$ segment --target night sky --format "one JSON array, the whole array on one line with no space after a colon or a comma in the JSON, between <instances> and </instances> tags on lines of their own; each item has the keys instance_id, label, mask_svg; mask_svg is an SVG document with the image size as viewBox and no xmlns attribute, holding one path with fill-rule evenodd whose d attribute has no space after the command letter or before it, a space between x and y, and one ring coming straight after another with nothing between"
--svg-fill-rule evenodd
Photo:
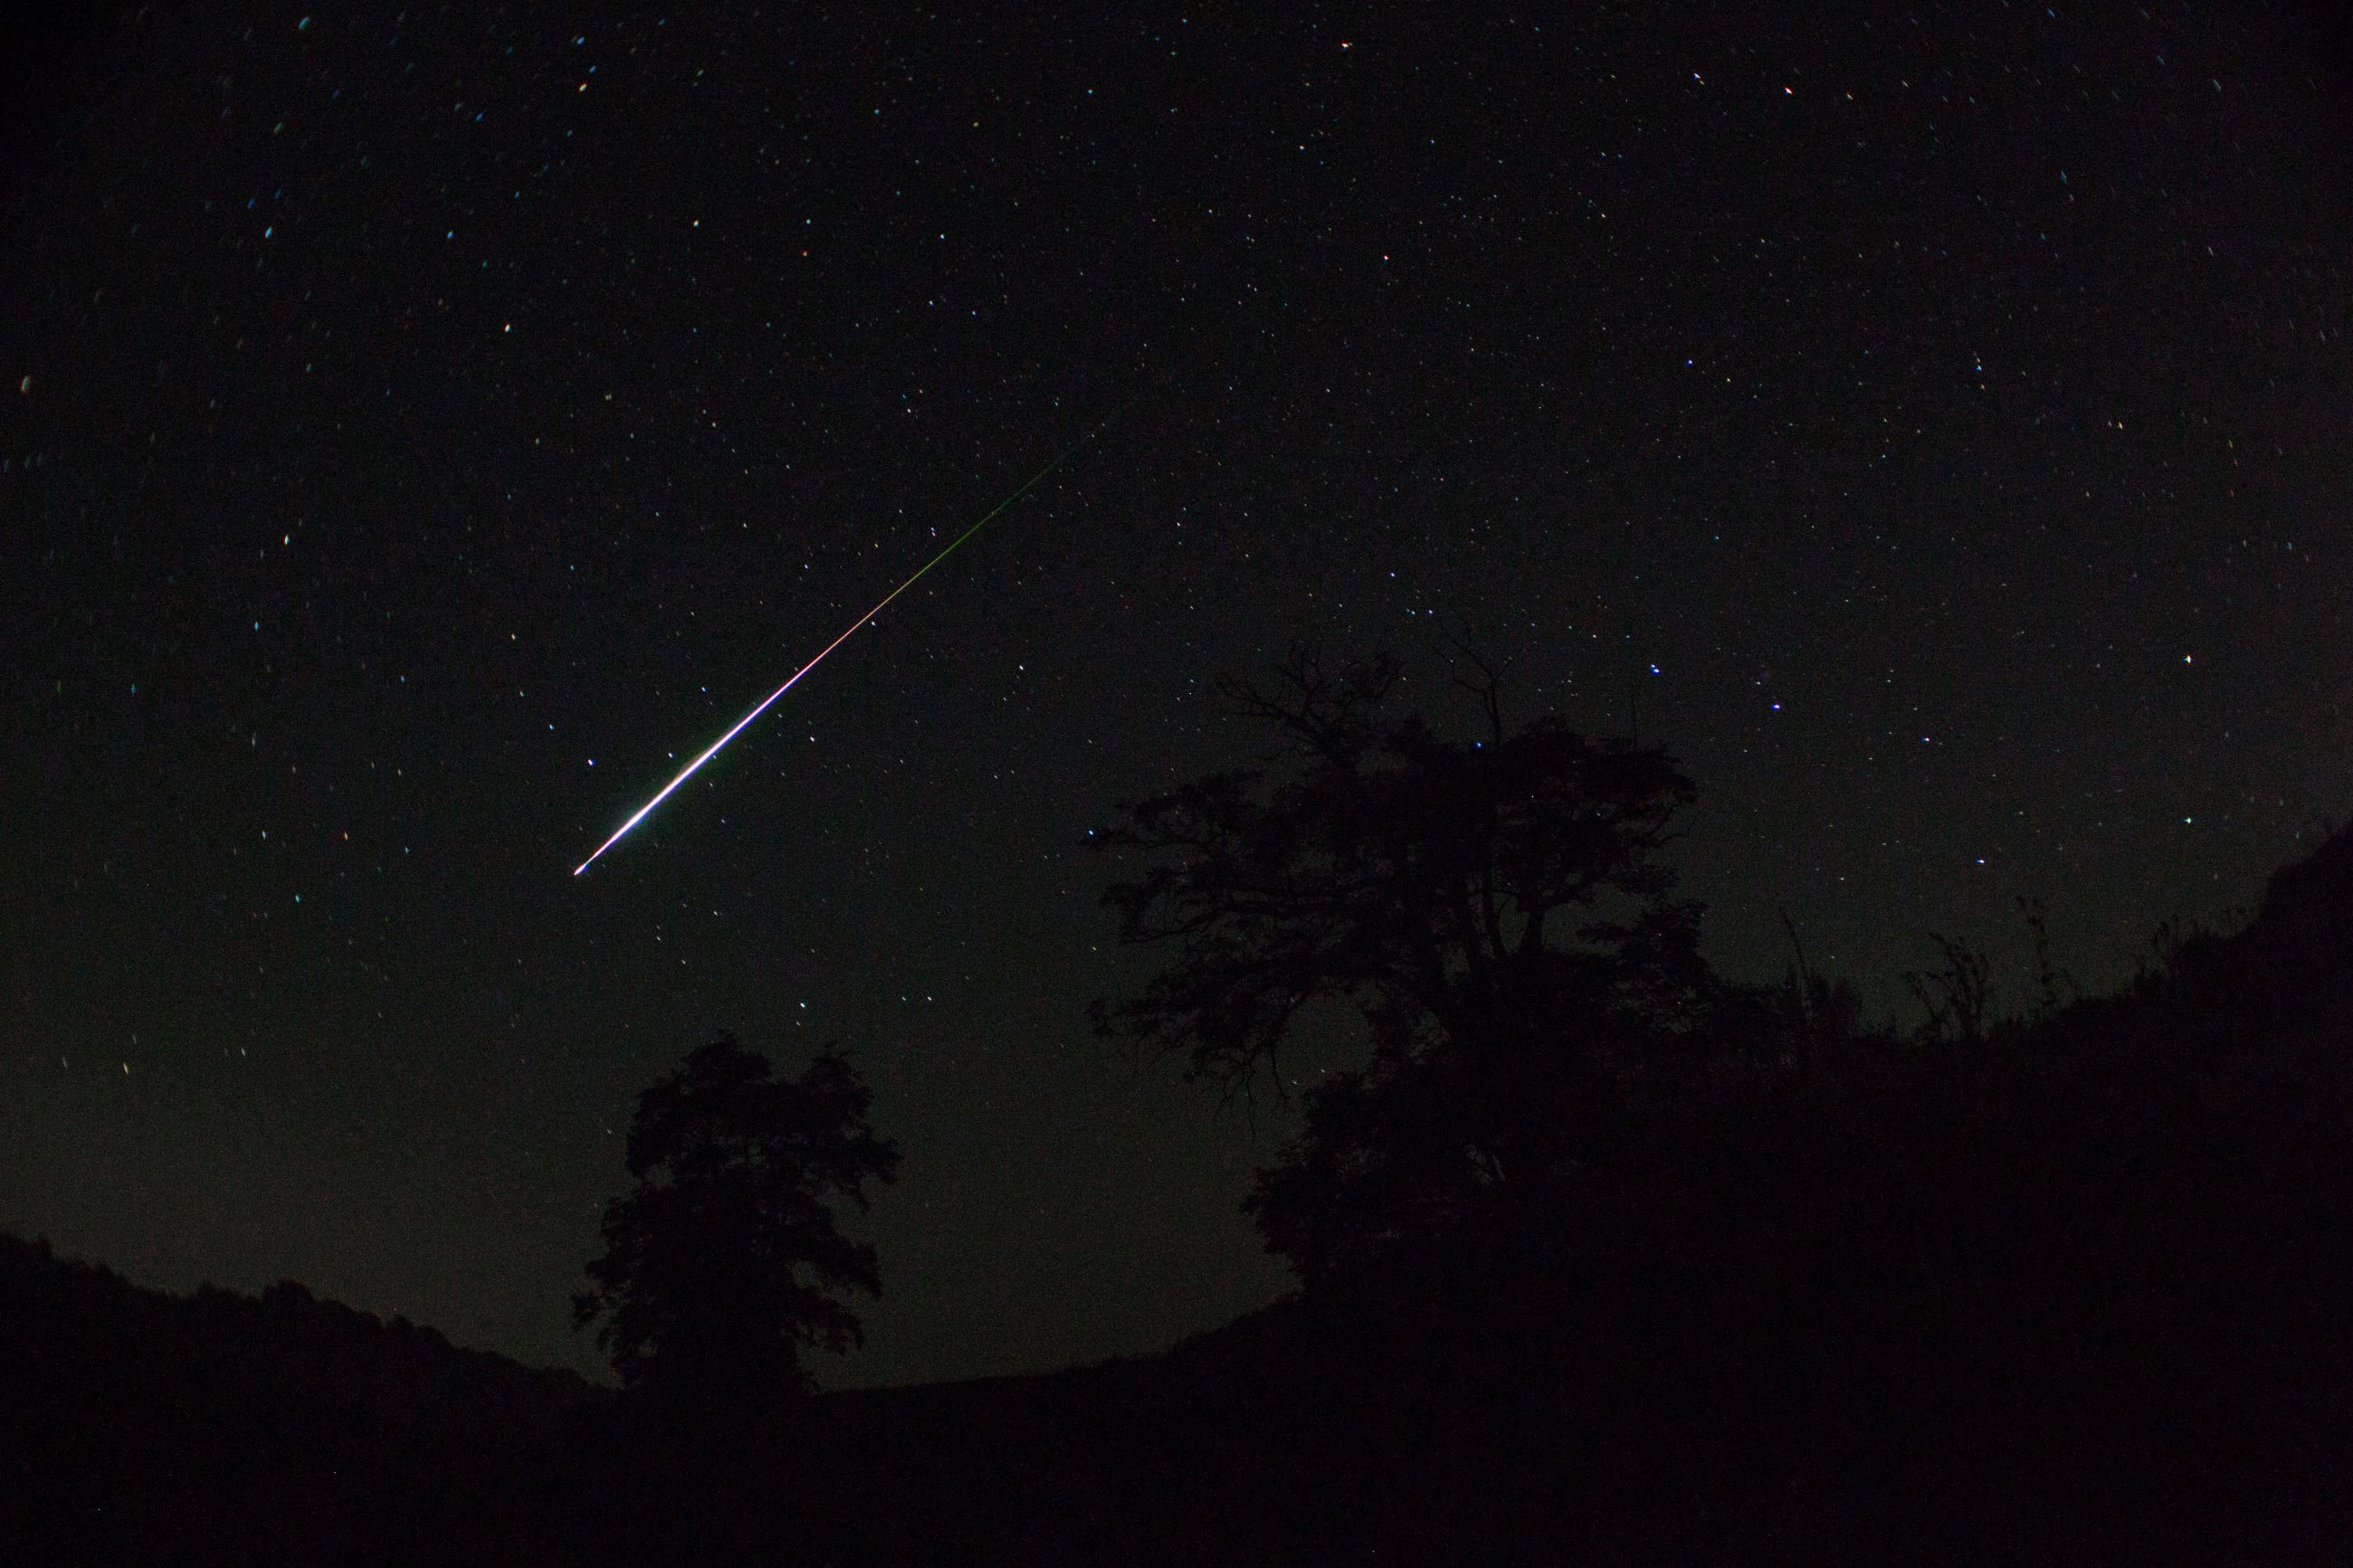
<instances>
[{"instance_id":1,"label":"night sky","mask_svg":"<svg viewBox=\"0 0 2353 1568\"><path fill-rule=\"evenodd\" d=\"M891 10L196 7L203 20L126 14L47 39L14 106L0 300L0 1224L168 1289L280 1278L534 1362L596 1363L567 1321L638 1089L719 1026L792 1067L827 1040L853 1050L908 1161L871 1216L889 1289L842 1379L878 1383L1037 1369L1168 1344L1282 1288L1234 1203L1283 1131L1088 1036L1085 1002L1141 972L1114 952L1085 832L1129 798L1250 753L1211 688L1302 643L1406 658L1409 697L1451 727L1450 636L1513 658L1511 708L1668 742L1703 790L1681 862L1728 972L1778 973L1786 906L1819 966L1852 975L1890 1016L1936 930L1988 946L2010 999L2025 994L2018 898L2044 900L2059 960L2088 987L2116 982L2161 917L2220 920L2353 803L2353 166L2342 58L2306 13L2252 6L1999 5L1559 9L1540 19L1485 8L1089 7L1031 22ZM584 878L570 869L691 755L950 537L1075 440L1071 461L844 647Z\"/></svg>"}]
</instances>

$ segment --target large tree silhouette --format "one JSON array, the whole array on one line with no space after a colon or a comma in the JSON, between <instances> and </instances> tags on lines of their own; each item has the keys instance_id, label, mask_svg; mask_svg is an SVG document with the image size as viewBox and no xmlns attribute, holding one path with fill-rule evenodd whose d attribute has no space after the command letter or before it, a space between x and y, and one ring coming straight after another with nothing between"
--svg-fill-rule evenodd
<instances>
[{"instance_id":1,"label":"large tree silhouette","mask_svg":"<svg viewBox=\"0 0 2353 1568\"><path fill-rule=\"evenodd\" d=\"M1694 905L1672 900L1672 875L1660 858L1694 791L1663 750L1579 735L1550 715L1507 733L1492 678L1481 688L1489 733L1464 742L1440 739L1420 718L1388 711L1398 670L1385 658L1330 671L1301 656L1269 684L1229 688L1229 696L1289 742L1281 765L1215 774L1129 806L1099 842L1143 856L1148 869L1108 891L1125 942L1168 947L1170 962L1134 996L1094 1004L1099 1028L1186 1056L1194 1073L1238 1089L1273 1064L1312 1004L1340 1002L1362 1016L1371 1048L1362 1069L1332 1075L1306 1095L1304 1132L1282 1165L1261 1173L1251 1204L1271 1247L1311 1276L1555 1184L1587 1155L1598 1089L1622 1053L1699 1023L1706 989Z\"/></svg>"},{"instance_id":2,"label":"large tree silhouette","mask_svg":"<svg viewBox=\"0 0 2353 1568\"><path fill-rule=\"evenodd\" d=\"M634 1189L607 1205L603 1224L606 1255L586 1266L595 1288L574 1298L577 1322L603 1321L598 1334L625 1385L687 1390L699 1397L762 1400L810 1388L799 1352L814 1347L839 1353L861 1341L860 1323L844 1299L881 1293L875 1250L841 1234L835 1220L837 1199L867 1206L866 1182L892 1182L901 1153L868 1124L871 1092L855 1068L839 1053L819 1054L798 1080L775 1079L769 1061L723 1034L641 1093L626 1150Z\"/></svg>"}]
</instances>

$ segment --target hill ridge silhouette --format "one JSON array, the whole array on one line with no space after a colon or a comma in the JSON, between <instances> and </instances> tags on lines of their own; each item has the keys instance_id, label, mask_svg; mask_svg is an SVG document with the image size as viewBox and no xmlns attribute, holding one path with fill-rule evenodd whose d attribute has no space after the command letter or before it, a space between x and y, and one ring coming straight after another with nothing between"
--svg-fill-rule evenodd
<instances>
[{"instance_id":1,"label":"hill ridge silhouette","mask_svg":"<svg viewBox=\"0 0 2353 1568\"><path fill-rule=\"evenodd\" d=\"M2353 1213L2353 838L2340 831L2271 876L2255 913L2233 932L2172 932L2135 983L1962 1045L1869 1031L1778 1060L1680 1067L1624 1112L1624 1152L1535 1243L1402 1263L1267 1307L1161 1352L1042 1373L822 1394L776 1484L803 1521L796 1559L852 1563L1940 1562L2000 1553L2042 1563L2329 1561L2353 1520L2353 1264L2338 1255ZM653 1562L617 1520L659 1486L621 1431L622 1395L278 1285L254 1298L210 1289L172 1297L0 1236L0 1540L21 1562Z\"/></svg>"}]
</instances>

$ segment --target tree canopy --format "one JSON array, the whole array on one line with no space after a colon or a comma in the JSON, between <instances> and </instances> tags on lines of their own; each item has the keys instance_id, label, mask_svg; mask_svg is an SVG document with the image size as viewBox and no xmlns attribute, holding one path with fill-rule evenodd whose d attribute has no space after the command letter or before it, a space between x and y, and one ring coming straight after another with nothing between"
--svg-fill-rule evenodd
<instances>
[{"instance_id":1,"label":"tree canopy","mask_svg":"<svg viewBox=\"0 0 2353 1568\"><path fill-rule=\"evenodd\" d=\"M1698 905L1672 900L1673 876L1662 858L1694 795L1693 785L1662 749L1578 734L1552 714L1507 731L1492 679L1482 688L1488 733L1468 741L1443 740L1419 716L1389 711L1399 669L1386 657L1332 670L1299 656L1271 684L1229 687L1231 699L1285 739L1288 754L1257 769L1219 773L1131 805L1098 841L1144 859L1144 874L1109 889L1124 942L1162 945L1172 956L1136 995L1094 1005L1099 1028L1185 1056L1193 1072L1237 1089L1274 1062L1314 1003L1342 1003L1367 1025L1366 1065L1326 1079L1306 1095L1304 1133L1282 1166L1262 1173L1251 1203L1271 1247L1312 1275L1511 1194L1536 1191L1575 1164L1596 1084L1622 1049L1701 1023L1708 976L1697 951Z\"/></svg>"},{"instance_id":2,"label":"tree canopy","mask_svg":"<svg viewBox=\"0 0 2353 1568\"><path fill-rule=\"evenodd\" d=\"M626 1385L678 1385L765 1394L809 1387L799 1352L815 1347L839 1353L861 1342L861 1324L845 1299L881 1292L874 1248L840 1233L833 1206L838 1199L867 1207L866 1183L892 1183L902 1156L868 1124L871 1092L854 1066L836 1051L818 1054L797 1080L775 1078L769 1061L723 1033L641 1093L626 1143L633 1190L607 1205L603 1224L606 1255L586 1266L594 1288L574 1298L576 1322L603 1321L597 1334Z\"/></svg>"}]
</instances>

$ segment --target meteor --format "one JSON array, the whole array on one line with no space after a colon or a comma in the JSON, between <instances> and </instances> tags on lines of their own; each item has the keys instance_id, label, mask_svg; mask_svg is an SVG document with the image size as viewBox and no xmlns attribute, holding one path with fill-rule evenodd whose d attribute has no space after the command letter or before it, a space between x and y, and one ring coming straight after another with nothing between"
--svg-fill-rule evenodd
<instances>
[{"instance_id":1,"label":"meteor","mask_svg":"<svg viewBox=\"0 0 2353 1568\"><path fill-rule=\"evenodd\" d=\"M630 817L572 872L577 878L731 742L849 638L986 525L1009 509L1058 468L1078 446L1074 442L891 591L887 595L831 641L702 752Z\"/></svg>"}]
</instances>

